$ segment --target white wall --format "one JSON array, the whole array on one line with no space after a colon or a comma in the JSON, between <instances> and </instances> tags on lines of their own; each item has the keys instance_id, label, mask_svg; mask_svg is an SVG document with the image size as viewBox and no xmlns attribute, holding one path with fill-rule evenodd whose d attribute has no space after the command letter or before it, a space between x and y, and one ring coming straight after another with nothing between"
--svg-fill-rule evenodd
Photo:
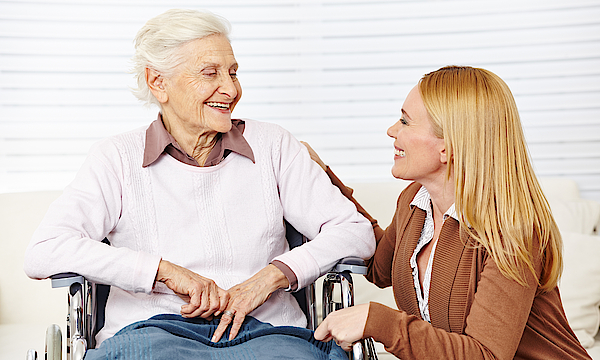
<instances>
[{"instance_id":1,"label":"white wall","mask_svg":"<svg viewBox=\"0 0 600 360\"><path fill-rule=\"evenodd\" d=\"M500 75L514 91L538 175L571 177L577 181L584 197L600 201L600 0L409 1L309 0L230 0L208 1L74 0L0 1L0 192L63 188L74 176L91 144L100 138L145 125L155 119L157 109L144 109L127 90L133 82L129 72L133 36L146 20L172 7L209 9L228 18L233 24L233 46L240 66L239 77L245 93L233 115L279 123L313 146L343 179L349 182L391 181L392 146L385 129L397 120L404 97L423 74L449 64L472 65L486 68Z\"/></svg>"}]
</instances>

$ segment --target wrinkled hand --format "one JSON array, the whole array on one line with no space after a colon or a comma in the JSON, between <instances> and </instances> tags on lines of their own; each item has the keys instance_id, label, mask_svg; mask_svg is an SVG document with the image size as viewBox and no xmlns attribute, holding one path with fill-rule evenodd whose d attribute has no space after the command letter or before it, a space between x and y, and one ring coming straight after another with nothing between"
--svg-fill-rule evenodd
<instances>
[{"instance_id":1,"label":"wrinkled hand","mask_svg":"<svg viewBox=\"0 0 600 360\"><path fill-rule=\"evenodd\" d=\"M346 351L350 351L353 344L363 338L364 331L369 310L369 304L363 304L331 312L315 331L314 335L315 339L327 342L333 339L341 347Z\"/></svg>"},{"instance_id":2,"label":"wrinkled hand","mask_svg":"<svg viewBox=\"0 0 600 360\"><path fill-rule=\"evenodd\" d=\"M187 303L181 307L181 315L187 318L200 317L211 320L213 315L219 315L226 307L230 297L228 292L218 287L213 280L201 276L187 269L161 259L157 273L156 281L162 282Z\"/></svg>"},{"instance_id":3,"label":"wrinkled hand","mask_svg":"<svg viewBox=\"0 0 600 360\"><path fill-rule=\"evenodd\" d=\"M300 141L308 150L309 153L312 160L316 162L324 171L327 171L327 167L321 159L316 152L308 143L301 141Z\"/></svg>"},{"instance_id":4,"label":"wrinkled hand","mask_svg":"<svg viewBox=\"0 0 600 360\"><path fill-rule=\"evenodd\" d=\"M229 289L230 299L221 317L220 322L215 332L211 341L218 342L229 325L231 325L229 340L233 340L237 335L245 318L245 316L267 301L273 292L280 288L287 288L289 283L286 277L278 268L273 265L269 265L247 280Z\"/></svg>"}]
</instances>

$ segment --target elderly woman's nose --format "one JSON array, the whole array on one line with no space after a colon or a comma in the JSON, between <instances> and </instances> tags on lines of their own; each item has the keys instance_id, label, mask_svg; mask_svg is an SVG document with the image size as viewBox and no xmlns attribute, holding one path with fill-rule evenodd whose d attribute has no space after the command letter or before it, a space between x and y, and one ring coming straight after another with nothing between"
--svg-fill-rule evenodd
<instances>
[{"instance_id":1,"label":"elderly woman's nose","mask_svg":"<svg viewBox=\"0 0 600 360\"><path fill-rule=\"evenodd\" d=\"M237 88L235 83L237 79L228 74L221 76L221 83L218 90L221 94L227 95L232 98L236 97L237 95Z\"/></svg>"}]
</instances>

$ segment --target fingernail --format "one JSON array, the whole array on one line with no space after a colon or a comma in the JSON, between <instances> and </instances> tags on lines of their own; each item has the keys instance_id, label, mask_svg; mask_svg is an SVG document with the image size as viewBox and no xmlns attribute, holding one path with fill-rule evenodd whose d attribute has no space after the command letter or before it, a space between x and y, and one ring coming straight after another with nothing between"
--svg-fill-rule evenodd
<instances>
[{"instance_id":1,"label":"fingernail","mask_svg":"<svg viewBox=\"0 0 600 360\"><path fill-rule=\"evenodd\" d=\"M211 340L211 342L215 343L216 341L216 336L213 336Z\"/></svg>"}]
</instances>

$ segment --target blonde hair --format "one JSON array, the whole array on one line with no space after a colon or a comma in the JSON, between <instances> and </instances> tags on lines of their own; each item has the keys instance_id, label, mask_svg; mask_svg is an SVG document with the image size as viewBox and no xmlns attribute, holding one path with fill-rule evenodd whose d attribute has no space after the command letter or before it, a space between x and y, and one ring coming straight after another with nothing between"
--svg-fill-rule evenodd
<instances>
[{"instance_id":1,"label":"blonde hair","mask_svg":"<svg viewBox=\"0 0 600 360\"><path fill-rule=\"evenodd\" d=\"M537 279L533 261L534 251L539 251L542 262L542 271L537 283L543 290L550 290L555 287L562 270L562 240L548 203L535 176L525 141L517 108L511 91L501 78L487 70L469 67L448 66L425 75L419 82L419 91L431 119L435 135L444 139L448 157L453 163L456 208L462 227L490 253L502 273L522 285L526 285L525 271L529 270ZM449 166L447 176L449 180L451 170ZM533 243L537 237L539 245Z\"/></svg>"},{"instance_id":2,"label":"blonde hair","mask_svg":"<svg viewBox=\"0 0 600 360\"><path fill-rule=\"evenodd\" d=\"M207 11L202 11L179 9L172 9L149 20L138 32L134 41L135 53L132 59L134 67L132 71L137 83L137 87L132 89L132 93L141 101L147 105L155 104L160 107L160 103L156 100L147 85L145 75L145 69L150 68L165 76L171 76L174 70L182 60L182 55L179 50L181 46L191 41L219 33L229 39L230 24L226 19Z\"/></svg>"}]
</instances>

